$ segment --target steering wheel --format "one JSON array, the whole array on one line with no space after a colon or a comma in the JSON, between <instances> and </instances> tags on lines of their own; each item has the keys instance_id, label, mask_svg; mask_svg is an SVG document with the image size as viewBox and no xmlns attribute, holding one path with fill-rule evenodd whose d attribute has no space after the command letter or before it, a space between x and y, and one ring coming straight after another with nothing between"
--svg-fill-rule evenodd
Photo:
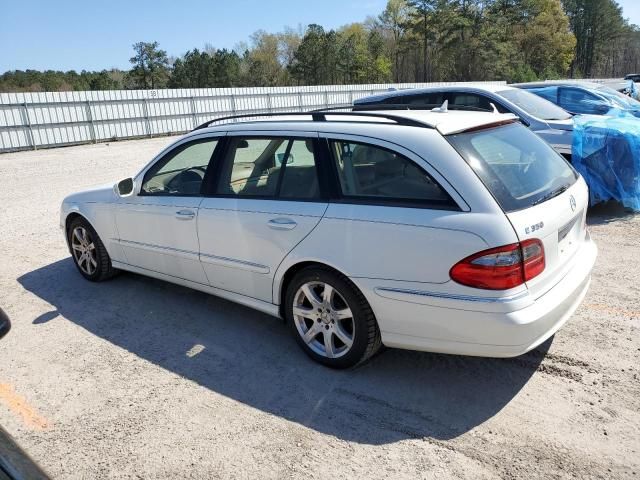
<instances>
[{"instance_id":1,"label":"steering wheel","mask_svg":"<svg viewBox=\"0 0 640 480\"><path fill-rule=\"evenodd\" d=\"M195 167L191 167L182 171L168 182L166 186L170 192L181 192L184 184L191 182L200 182L203 180L205 173L205 168L200 166Z\"/></svg>"}]
</instances>

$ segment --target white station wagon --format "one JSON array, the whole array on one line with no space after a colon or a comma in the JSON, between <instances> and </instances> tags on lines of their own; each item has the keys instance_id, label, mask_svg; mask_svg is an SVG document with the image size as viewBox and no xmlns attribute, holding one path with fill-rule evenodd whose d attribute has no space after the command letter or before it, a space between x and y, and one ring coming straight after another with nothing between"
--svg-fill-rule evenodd
<instances>
[{"instance_id":1,"label":"white station wagon","mask_svg":"<svg viewBox=\"0 0 640 480\"><path fill-rule=\"evenodd\" d=\"M331 367L345 368L366 360L384 344L391 347L477 356L510 357L529 351L553 335L573 313L586 294L597 252L586 228L587 185L565 159L511 115L471 112L381 111L291 114L208 122L167 147L134 177L109 186L70 195L63 201L60 222L78 271L90 281L106 280L119 269L147 275L214 294L287 320L298 342L310 357Z\"/></svg>"}]
</instances>

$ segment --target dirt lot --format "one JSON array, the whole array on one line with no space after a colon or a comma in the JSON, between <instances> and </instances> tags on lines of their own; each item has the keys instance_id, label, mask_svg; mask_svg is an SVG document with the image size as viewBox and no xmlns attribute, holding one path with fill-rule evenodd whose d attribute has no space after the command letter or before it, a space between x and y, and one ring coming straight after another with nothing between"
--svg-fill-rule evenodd
<instances>
[{"instance_id":1,"label":"dirt lot","mask_svg":"<svg viewBox=\"0 0 640 480\"><path fill-rule=\"evenodd\" d=\"M13 330L0 344L0 422L54 478L469 478L640 478L640 219L611 206L595 208L588 217L600 254L589 294L578 312L553 340L523 357L505 361L388 350L357 370L337 372L316 365L304 356L279 320L204 294L128 273L102 285L85 282L74 269L58 226L58 207L64 195L92 185L113 181L134 173L171 139L158 139L0 155L0 250L0 304L15 322Z\"/></svg>"}]
</instances>

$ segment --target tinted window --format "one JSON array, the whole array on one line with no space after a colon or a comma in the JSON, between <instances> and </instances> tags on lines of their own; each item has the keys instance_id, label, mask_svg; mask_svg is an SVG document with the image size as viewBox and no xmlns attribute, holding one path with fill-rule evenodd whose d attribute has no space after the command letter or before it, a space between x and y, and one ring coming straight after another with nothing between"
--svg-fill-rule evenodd
<instances>
[{"instance_id":1,"label":"tinted window","mask_svg":"<svg viewBox=\"0 0 640 480\"><path fill-rule=\"evenodd\" d=\"M449 105L461 109L479 110L488 111L493 111L489 101L486 97L472 93L461 92L459 93L451 93L449 96Z\"/></svg>"},{"instance_id":2,"label":"tinted window","mask_svg":"<svg viewBox=\"0 0 640 480\"><path fill-rule=\"evenodd\" d=\"M248 138L230 137L228 146L223 163L216 193L220 194L253 197L274 197L307 199L319 197L318 179L313 150L313 141L304 139L270 138Z\"/></svg>"},{"instance_id":3,"label":"tinted window","mask_svg":"<svg viewBox=\"0 0 640 480\"><path fill-rule=\"evenodd\" d=\"M571 88L561 88L559 94L559 105L568 111L581 114L600 114L605 113L608 109L605 102L597 96L583 90Z\"/></svg>"},{"instance_id":4,"label":"tinted window","mask_svg":"<svg viewBox=\"0 0 640 480\"><path fill-rule=\"evenodd\" d=\"M413 95L400 97L397 99L403 99L403 104L416 105L422 105L431 107L440 106L445 100L443 92L433 92L417 95Z\"/></svg>"},{"instance_id":5,"label":"tinted window","mask_svg":"<svg viewBox=\"0 0 640 480\"><path fill-rule=\"evenodd\" d=\"M515 89L503 90L495 93L505 98L526 112L533 116L543 120L559 120L572 118L566 111L554 104L530 92L513 88Z\"/></svg>"},{"instance_id":6,"label":"tinted window","mask_svg":"<svg viewBox=\"0 0 640 480\"><path fill-rule=\"evenodd\" d=\"M531 92L553 103L557 104L558 100L558 86L550 86L548 87L539 87L527 89L527 91Z\"/></svg>"},{"instance_id":7,"label":"tinted window","mask_svg":"<svg viewBox=\"0 0 640 480\"><path fill-rule=\"evenodd\" d=\"M199 195L205 172L217 144L217 139L207 139L177 147L156 163L145 175L140 193L152 195Z\"/></svg>"},{"instance_id":8,"label":"tinted window","mask_svg":"<svg viewBox=\"0 0 640 480\"><path fill-rule=\"evenodd\" d=\"M528 207L540 201L553 192L563 187L572 185L579 177L566 160L535 134L520 124L510 124L504 126L447 136L448 141L454 146L480 178L504 210L508 212Z\"/></svg>"},{"instance_id":9,"label":"tinted window","mask_svg":"<svg viewBox=\"0 0 640 480\"><path fill-rule=\"evenodd\" d=\"M429 203L436 207L455 208L455 204L449 196L425 171L412 161L392 151L373 145L338 140L329 142L337 169L342 192L345 197L359 197L376 201L389 201Z\"/></svg>"}]
</instances>

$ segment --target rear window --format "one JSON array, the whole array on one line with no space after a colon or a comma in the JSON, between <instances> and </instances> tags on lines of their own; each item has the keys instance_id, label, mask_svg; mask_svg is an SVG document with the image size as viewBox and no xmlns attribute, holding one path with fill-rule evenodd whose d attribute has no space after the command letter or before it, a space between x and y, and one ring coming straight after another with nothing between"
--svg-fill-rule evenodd
<instances>
[{"instance_id":1,"label":"rear window","mask_svg":"<svg viewBox=\"0 0 640 480\"><path fill-rule=\"evenodd\" d=\"M533 116L543 120L562 120L571 118L571 115L561 108L550 102L528 91L519 89L511 89L497 92L497 94L505 98L526 112Z\"/></svg>"},{"instance_id":2,"label":"rear window","mask_svg":"<svg viewBox=\"0 0 640 480\"><path fill-rule=\"evenodd\" d=\"M472 168L505 211L509 212L523 209L542 202L560 193L576 182L578 175L566 160L535 134L520 124L515 123L508 125L452 135L446 137Z\"/></svg>"}]
</instances>

